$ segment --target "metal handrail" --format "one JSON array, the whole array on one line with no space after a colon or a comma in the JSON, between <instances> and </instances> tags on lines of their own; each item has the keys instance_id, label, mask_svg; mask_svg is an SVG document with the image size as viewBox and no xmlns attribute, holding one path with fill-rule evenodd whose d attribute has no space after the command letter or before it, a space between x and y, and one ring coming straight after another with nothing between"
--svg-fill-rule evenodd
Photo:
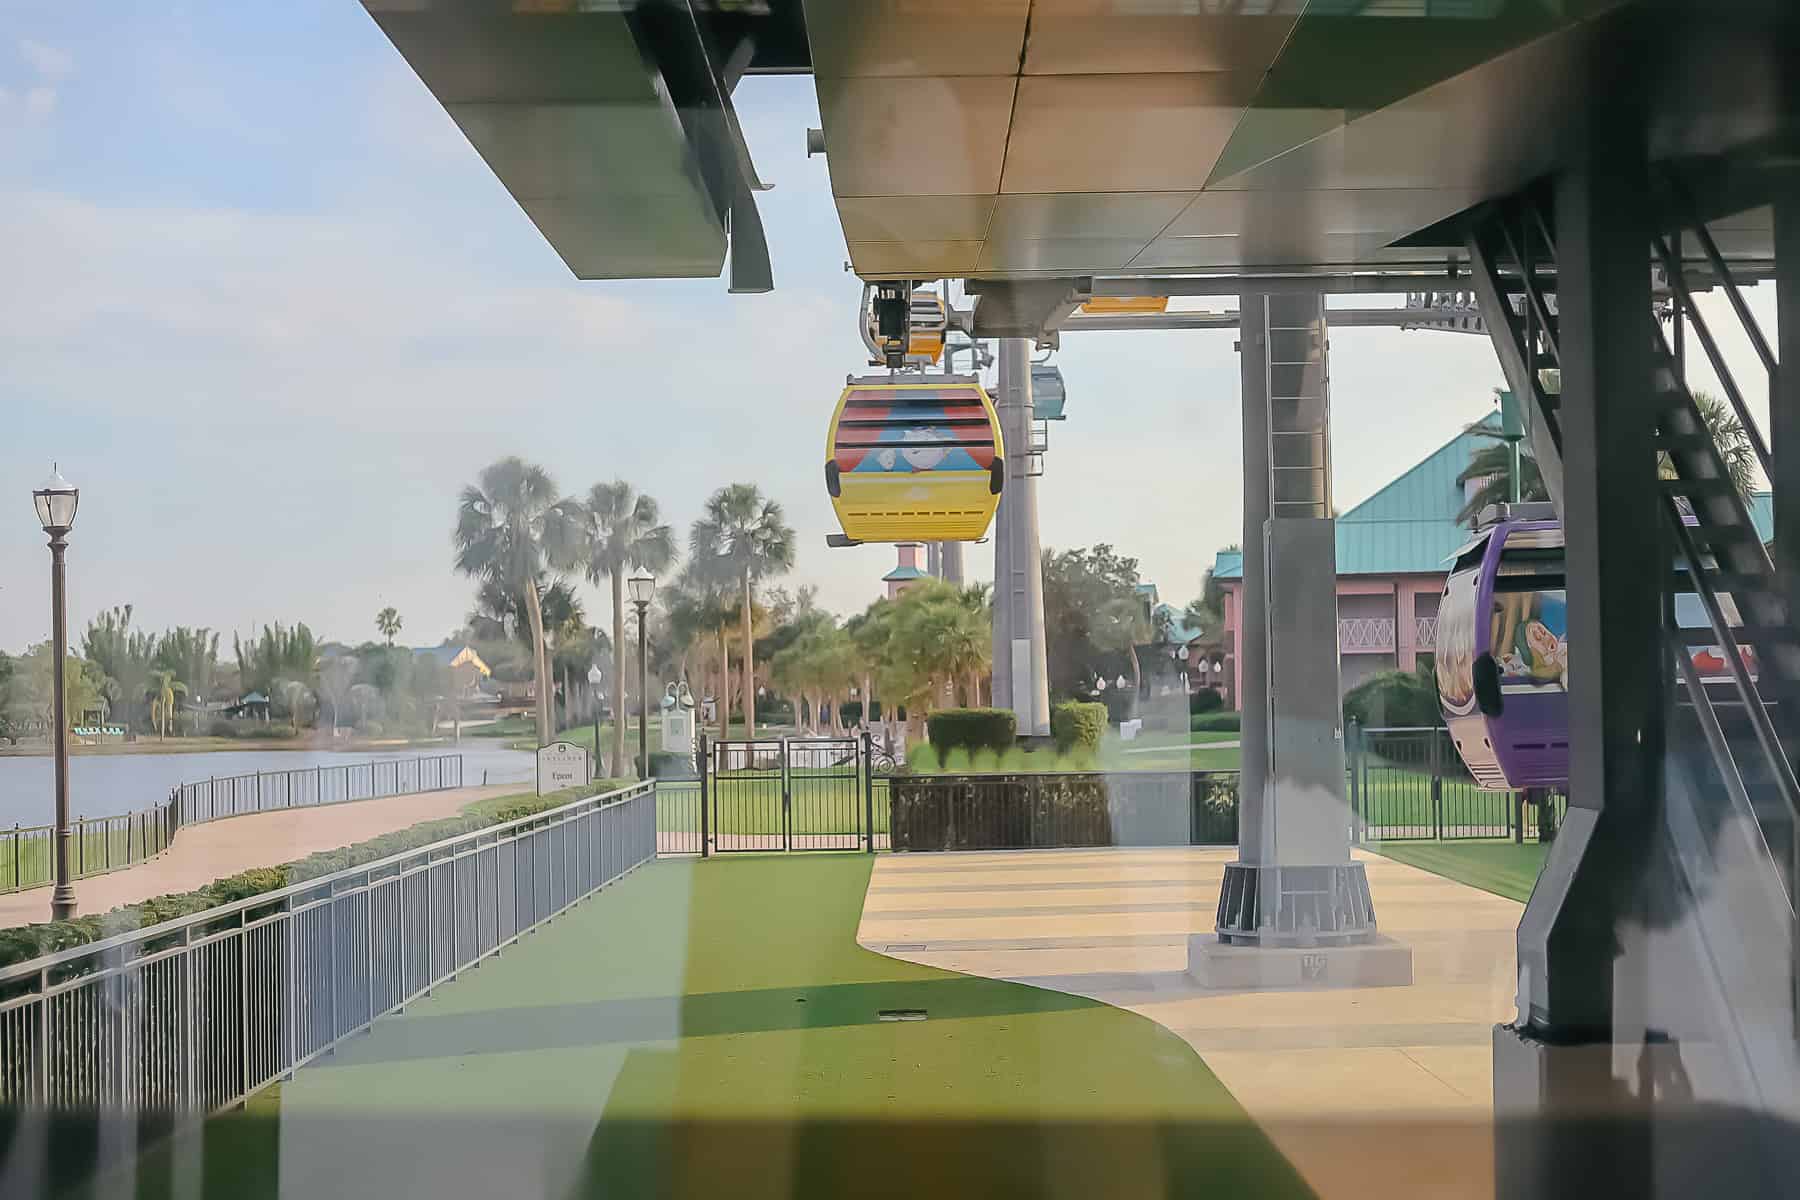
<instances>
[{"instance_id":1,"label":"metal handrail","mask_svg":"<svg viewBox=\"0 0 1800 1200\"><path fill-rule=\"evenodd\" d=\"M94 954L112 951L141 940L159 939L193 925L209 925L246 910L266 907L357 874L366 874L416 856L451 851L484 838L495 840L532 824L550 824L577 806L621 801L651 788L653 781L645 781L622 788L574 800L562 806L399 852L383 858L179 918L12 965L0 968L0 985Z\"/></svg>"},{"instance_id":2,"label":"metal handrail","mask_svg":"<svg viewBox=\"0 0 1800 1200\"><path fill-rule=\"evenodd\" d=\"M1730 269L1705 223L1699 219L1691 192L1680 178L1671 173L1670 184L1687 217L1689 225L1695 233L1705 255L1726 291L1727 297L1767 372L1773 377L1777 370L1777 358L1745 301Z\"/></svg>"},{"instance_id":3,"label":"metal handrail","mask_svg":"<svg viewBox=\"0 0 1800 1200\"><path fill-rule=\"evenodd\" d=\"M1668 243L1661 235L1655 235L1652 243L1662 261L1673 293L1684 310L1687 320L1698 336L1719 381L1757 455L1765 475L1771 480L1775 477L1771 451L1752 415L1708 325L1700 312ZM1672 358L1672 352L1662 334L1660 323L1652 318L1661 349Z\"/></svg>"},{"instance_id":4,"label":"metal handrail","mask_svg":"<svg viewBox=\"0 0 1800 1200\"><path fill-rule=\"evenodd\" d=\"M1689 569L1695 591L1701 600L1725 658L1734 683L1790 818L1800 818L1800 788L1765 706L1744 662L1737 640L1718 600L1718 596L1701 564L1701 556L1672 497L1665 496L1663 505Z\"/></svg>"},{"instance_id":5,"label":"metal handrail","mask_svg":"<svg viewBox=\"0 0 1800 1200\"><path fill-rule=\"evenodd\" d=\"M225 1109L322 1055L371 1024L514 942L567 908L656 857L655 784L648 781L348 868L255 897L5 969L0 978L12 984L0 1005L0 1104L204 1112Z\"/></svg>"}]
</instances>

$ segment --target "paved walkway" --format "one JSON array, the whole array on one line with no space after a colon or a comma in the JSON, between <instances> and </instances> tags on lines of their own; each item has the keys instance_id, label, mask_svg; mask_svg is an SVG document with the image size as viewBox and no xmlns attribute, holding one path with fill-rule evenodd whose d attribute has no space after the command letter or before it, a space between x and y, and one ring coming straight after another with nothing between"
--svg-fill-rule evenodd
<instances>
[{"instance_id":1,"label":"paved walkway","mask_svg":"<svg viewBox=\"0 0 1800 1200\"><path fill-rule=\"evenodd\" d=\"M78 914L100 913L159 895L190 890L246 869L291 861L319 851L333 849L431 819L454 815L471 801L526 791L529 786L515 782L249 815L190 826L179 831L171 850L139 866L77 881ZM49 920L52 887L46 886L0 896L0 929Z\"/></svg>"},{"instance_id":2,"label":"paved walkway","mask_svg":"<svg viewBox=\"0 0 1800 1200\"><path fill-rule=\"evenodd\" d=\"M1212 930L1223 867L1235 850L1197 849L1058 851L883 856L875 866L858 935L860 944L899 959L1091 997L1150 1017L1188 1042L1322 1197L1490 1197L1493 1177L1491 1027L1513 1016L1514 936L1522 905L1377 856L1363 857L1383 932L1413 946L1415 982L1410 987L1250 993L1208 992L1185 975L1188 935Z\"/></svg>"}]
</instances>

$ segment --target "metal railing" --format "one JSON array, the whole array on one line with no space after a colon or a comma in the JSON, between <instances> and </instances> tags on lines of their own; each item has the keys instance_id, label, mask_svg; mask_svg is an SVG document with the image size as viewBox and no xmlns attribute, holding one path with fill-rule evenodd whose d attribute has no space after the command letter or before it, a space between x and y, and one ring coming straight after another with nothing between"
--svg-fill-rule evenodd
<instances>
[{"instance_id":1,"label":"metal railing","mask_svg":"<svg viewBox=\"0 0 1800 1200\"><path fill-rule=\"evenodd\" d=\"M1045 848L1049 847L1230 845L1238 840L1238 772L1150 771L928 775L896 775L889 782L892 848L911 851Z\"/></svg>"},{"instance_id":2,"label":"metal railing","mask_svg":"<svg viewBox=\"0 0 1800 1200\"><path fill-rule=\"evenodd\" d=\"M1366 652L1389 651L1395 648L1396 628L1394 619L1386 617L1367 617L1363 618L1339 618L1338 623L1339 649L1348 652L1361 651Z\"/></svg>"},{"instance_id":3,"label":"metal railing","mask_svg":"<svg viewBox=\"0 0 1800 1200\"><path fill-rule=\"evenodd\" d=\"M28 1105L62 1108L213 1112L240 1101L511 942L656 855L654 784L644 782L191 916L0 969L0 1108Z\"/></svg>"},{"instance_id":4,"label":"metal railing","mask_svg":"<svg viewBox=\"0 0 1800 1200\"><path fill-rule=\"evenodd\" d=\"M389 759L280 771L265 771L185 783L172 790L169 799L149 809L111 817L82 818L72 822L71 864L74 878L82 878L136 865L168 849L180 827L241 815L372 799L462 787L464 762L459 754L407 759ZM44 886L54 882L54 829L49 824L0 830L0 893Z\"/></svg>"},{"instance_id":5,"label":"metal railing","mask_svg":"<svg viewBox=\"0 0 1800 1200\"><path fill-rule=\"evenodd\" d=\"M1414 616L1414 649L1421 651L1435 651L1439 619L1435 616Z\"/></svg>"},{"instance_id":6,"label":"metal railing","mask_svg":"<svg viewBox=\"0 0 1800 1200\"><path fill-rule=\"evenodd\" d=\"M1510 839L1516 842L1551 840L1566 808L1566 796L1549 790L1501 791L1480 789L1466 770L1446 727L1358 727L1353 723L1345 730L1352 837L1355 842L1414 840Z\"/></svg>"}]
</instances>

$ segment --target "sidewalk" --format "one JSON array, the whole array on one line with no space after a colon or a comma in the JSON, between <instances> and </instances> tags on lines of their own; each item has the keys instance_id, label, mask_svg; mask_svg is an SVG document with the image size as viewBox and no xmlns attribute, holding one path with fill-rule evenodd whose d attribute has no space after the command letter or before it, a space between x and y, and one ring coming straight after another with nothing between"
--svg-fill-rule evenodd
<instances>
[{"instance_id":1,"label":"sidewalk","mask_svg":"<svg viewBox=\"0 0 1800 1200\"><path fill-rule=\"evenodd\" d=\"M1522 905L1361 851L1383 932L1413 946L1415 982L1409 987L1232 993L1201 990L1186 976L1187 937L1212 930L1224 863L1235 857L1234 849L1172 848L1027 851L883 856L872 876L857 940L868 949L909 961L1086 996L1147 1016L1189 1043L1324 1200L1415 1195L1476 1200L1493 1195L1491 1026L1513 1016L1514 936Z\"/></svg>"},{"instance_id":2,"label":"sidewalk","mask_svg":"<svg viewBox=\"0 0 1800 1200\"><path fill-rule=\"evenodd\" d=\"M141 865L75 882L79 915L100 913L163 894L190 890L251 867L276 865L434 819L453 815L472 801L529 790L530 784L515 782L249 815L190 826L179 831L170 850ZM50 920L51 886L0 895L0 929Z\"/></svg>"}]
</instances>

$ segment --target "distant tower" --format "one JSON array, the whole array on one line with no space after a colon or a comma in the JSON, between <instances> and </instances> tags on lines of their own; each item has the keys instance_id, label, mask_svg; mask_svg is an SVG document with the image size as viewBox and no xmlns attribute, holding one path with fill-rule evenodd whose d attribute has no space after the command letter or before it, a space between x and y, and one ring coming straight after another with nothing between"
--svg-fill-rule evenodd
<instances>
[{"instance_id":1,"label":"distant tower","mask_svg":"<svg viewBox=\"0 0 1800 1200\"><path fill-rule=\"evenodd\" d=\"M896 543L898 559L897 565L883 577L887 598L893 599L928 575L918 564L918 553L923 543L911 542Z\"/></svg>"}]
</instances>

